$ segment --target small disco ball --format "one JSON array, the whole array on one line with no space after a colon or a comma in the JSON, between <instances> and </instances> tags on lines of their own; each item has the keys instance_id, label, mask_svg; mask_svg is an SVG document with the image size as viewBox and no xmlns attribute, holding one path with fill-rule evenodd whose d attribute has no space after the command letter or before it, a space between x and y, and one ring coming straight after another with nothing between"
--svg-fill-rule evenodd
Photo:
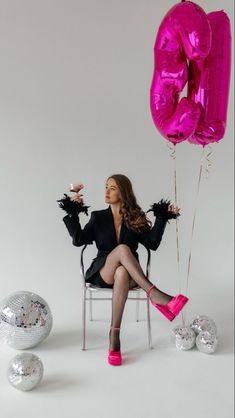
<instances>
[{"instance_id":1,"label":"small disco ball","mask_svg":"<svg viewBox=\"0 0 235 418\"><path fill-rule=\"evenodd\" d=\"M211 333L207 331L203 331L198 334L196 338L196 343L197 347L199 350L200 351L207 354L211 354L215 352L217 348L218 343L218 339L215 333Z\"/></svg>"},{"instance_id":2,"label":"small disco ball","mask_svg":"<svg viewBox=\"0 0 235 418\"><path fill-rule=\"evenodd\" d=\"M217 334L217 328L215 323L212 319L205 315L198 315L196 318L191 321L190 326L194 331L197 334L201 333L199 332L207 331L211 333L212 334Z\"/></svg>"},{"instance_id":3,"label":"small disco ball","mask_svg":"<svg viewBox=\"0 0 235 418\"><path fill-rule=\"evenodd\" d=\"M27 391L31 390L37 386L41 382L43 375L43 364L39 357L31 353L22 353L15 356L11 361L8 368L7 373L8 380L13 387L19 390L23 391Z\"/></svg>"},{"instance_id":4,"label":"small disco ball","mask_svg":"<svg viewBox=\"0 0 235 418\"><path fill-rule=\"evenodd\" d=\"M171 335L172 339L175 344L177 349L182 350L188 350L194 347L196 339L196 335L194 331L192 330L190 326L183 326L177 325L172 331Z\"/></svg>"},{"instance_id":5,"label":"small disco ball","mask_svg":"<svg viewBox=\"0 0 235 418\"><path fill-rule=\"evenodd\" d=\"M0 303L0 336L10 347L17 349L27 349L35 346L44 340L50 333L52 326L52 315L49 307L46 301L36 294L28 291L19 291L10 295L2 301Z\"/></svg>"}]
</instances>

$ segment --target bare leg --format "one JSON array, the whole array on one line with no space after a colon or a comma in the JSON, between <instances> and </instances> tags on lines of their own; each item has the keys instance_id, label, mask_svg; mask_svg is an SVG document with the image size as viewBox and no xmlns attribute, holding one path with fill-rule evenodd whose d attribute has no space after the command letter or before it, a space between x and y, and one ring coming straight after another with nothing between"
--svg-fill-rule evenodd
<instances>
[{"instance_id":1,"label":"bare leg","mask_svg":"<svg viewBox=\"0 0 235 418\"><path fill-rule=\"evenodd\" d=\"M153 285L146 277L140 265L137 260L133 255L129 247L125 244L121 244L114 248L114 249L107 257L105 264L100 271L101 276L106 283L110 284L114 284L114 277L116 269L121 265L124 267L132 278L143 290L147 291ZM172 298L172 296L165 293L156 288L151 291L151 300L155 303L163 304L167 304Z\"/></svg>"},{"instance_id":2,"label":"bare leg","mask_svg":"<svg viewBox=\"0 0 235 418\"><path fill-rule=\"evenodd\" d=\"M122 318L125 305L129 290L131 288L136 286L136 284L130 277L127 271L123 266L119 266L116 270L114 276L114 283L112 299L112 315L111 326L119 328L121 325ZM111 328L109 333L110 343L109 349L113 351L119 351L120 347L119 330Z\"/></svg>"}]
</instances>

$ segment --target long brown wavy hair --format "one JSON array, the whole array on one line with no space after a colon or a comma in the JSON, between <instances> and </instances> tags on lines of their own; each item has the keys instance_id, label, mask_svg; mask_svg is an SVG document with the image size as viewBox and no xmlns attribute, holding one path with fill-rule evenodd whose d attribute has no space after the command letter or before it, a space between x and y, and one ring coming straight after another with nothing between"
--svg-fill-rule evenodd
<instances>
[{"instance_id":1,"label":"long brown wavy hair","mask_svg":"<svg viewBox=\"0 0 235 418\"><path fill-rule=\"evenodd\" d=\"M109 176L107 180L111 179L111 178L115 180L119 189L121 196L121 203L120 212L127 227L135 232L140 233L145 231L151 229L152 223L147 217L145 213L138 204L135 196L133 190L131 182L128 177L122 174L114 174Z\"/></svg>"}]
</instances>

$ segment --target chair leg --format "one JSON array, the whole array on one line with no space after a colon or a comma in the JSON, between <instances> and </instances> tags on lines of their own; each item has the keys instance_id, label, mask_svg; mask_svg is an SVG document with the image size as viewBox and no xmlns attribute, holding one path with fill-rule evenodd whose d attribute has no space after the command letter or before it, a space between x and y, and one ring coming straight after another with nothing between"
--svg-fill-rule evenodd
<instances>
[{"instance_id":1,"label":"chair leg","mask_svg":"<svg viewBox=\"0 0 235 418\"><path fill-rule=\"evenodd\" d=\"M139 310L140 302L138 298L136 301L136 322L140 321L139 320ZM138 293L138 291L136 295L137 297Z\"/></svg>"},{"instance_id":2,"label":"chair leg","mask_svg":"<svg viewBox=\"0 0 235 418\"><path fill-rule=\"evenodd\" d=\"M89 320L91 321L93 320L92 313L92 294L89 290L89 300L90 298L89 303Z\"/></svg>"},{"instance_id":3,"label":"chair leg","mask_svg":"<svg viewBox=\"0 0 235 418\"><path fill-rule=\"evenodd\" d=\"M149 300L148 298L146 302L147 304L147 317L148 333L148 341L149 349L153 349L152 342L151 324L150 311L150 307Z\"/></svg>"},{"instance_id":4,"label":"chair leg","mask_svg":"<svg viewBox=\"0 0 235 418\"><path fill-rule=\"evenodd\" d=\"M82 305L82 350L86 350L86 290L84 290Z\"/></svg>"}]
</instances>

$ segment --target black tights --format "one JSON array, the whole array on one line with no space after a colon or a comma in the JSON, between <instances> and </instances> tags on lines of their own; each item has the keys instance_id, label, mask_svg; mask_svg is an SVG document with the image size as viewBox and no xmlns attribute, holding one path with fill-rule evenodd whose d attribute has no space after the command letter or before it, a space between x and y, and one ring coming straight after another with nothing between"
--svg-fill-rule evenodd
<instances>
[{"instance_id":1,"label":"black tights","mask_svg":"<svg viewBox=\"0 0 235 418\"><path fill-rule=\"evenodd\" d=\"M100 270L100 274L104 281L109 284L114 284L113 288L112 305L112 315L111 326L116 328L120 328L124 309L126 300L128 295L129 289L139 285L143 290L147 291L152 285L145 275L140 265L128 246L124 244L120 244L108 255L105 264ZM151 291L150 298L154 303L167 304L173 297L155 288ZM110 350L120 350L119 330L111 328L109 336L110 338Z\"/></svg>"}]
</instances>

